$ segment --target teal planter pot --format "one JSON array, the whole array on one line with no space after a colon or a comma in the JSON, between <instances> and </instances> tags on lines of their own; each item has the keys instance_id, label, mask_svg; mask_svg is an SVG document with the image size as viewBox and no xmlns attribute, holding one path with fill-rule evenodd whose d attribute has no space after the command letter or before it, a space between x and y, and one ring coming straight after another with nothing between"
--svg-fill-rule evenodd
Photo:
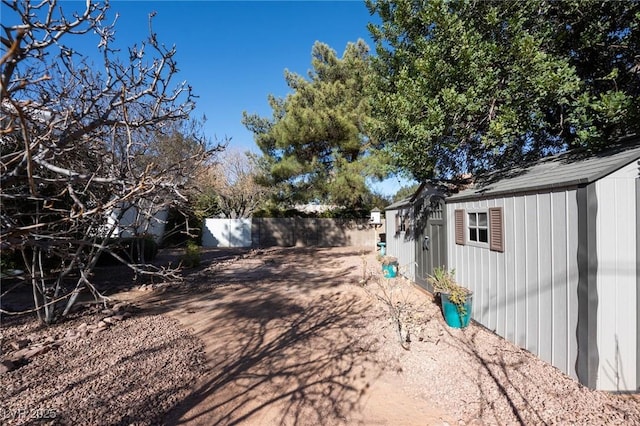
<instances>
[{"instance_id":1,"label":"teal planter pot","mask_svg":"<svg viewBox=\"0 0 640 426\"><path fill-rule=\"evenodd\" d=\"M386 265L382 264L382 269L384 278L395 278L397 275L397 271L398 267L397 263L393 263Z\"/></svg>"},{"instance_id":2,"label":"teal planter pot","mask_svg":"<svg viewBox=\"0 0 640 426\"><path fill-rule=\"evenodd\" d=\"M469 294L466 299L465 308L463 313L460 313L457 306L449 300L448 294L444 293L440 293L443 313L447 325L453 328L464 328L468 326L470 320L472 307L472 294Z\"/></svg>"}]
</instances>

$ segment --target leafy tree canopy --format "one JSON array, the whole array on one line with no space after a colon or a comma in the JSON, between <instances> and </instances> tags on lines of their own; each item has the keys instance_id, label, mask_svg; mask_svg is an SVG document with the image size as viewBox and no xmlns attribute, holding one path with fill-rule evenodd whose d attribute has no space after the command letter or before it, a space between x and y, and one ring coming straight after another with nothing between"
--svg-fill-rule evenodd
<instances>
[{"instance_id":1,"label":"leafy tree canopy","mask_svg":"<svg viewBox=\"0 0 640 426\"><path fill-rule=\"evenodd\" d=\"M342 58L337 57L336 52L325 44L318 42L312 47L312 68L307 79L297 74L285 70L286 81L292 92L284 100L270 96L269 100L274 116L270 119L244 113L243 124L254 133L256 142L263 153L266 173L262 180L263 184L278 188L278 196L281 201L296 202L316 201L357 208L364 206L370 193L366 185L366 177L383 178L388 171L388 155L366 134L365 123L369 120L371 108L368 93L373 77L368 46L362 40L348 44Z\"/></svg>"},{"instance_id":2,"label":"leafy tree canopy","mask_svg":"<svg viewBox=\"0 0 640 426\"><path fill-rule=\"evenodd\" d=\"M420 186L421 185L417 183L415 184L401 187L392 198L392 202L397 202L413 196Z\"/></svg>"},{"instance_id":3,"label":"leafy tree canopy","mask_svg":"<svg viewBox=\"0 0 640 426\"><path fill-rule=\"evenodd\" d=\"M367 0L369 10L380 17L381 25L369 25L378 53L374 65L377 71L373 134L390 145L397 161L417 179L448 178L526 162L547 154L575 147L599 150L625 134L638 132L640 125L640 27L640 3L636 0L623 2L561 1Z\"/></svg>"}]
</instances>

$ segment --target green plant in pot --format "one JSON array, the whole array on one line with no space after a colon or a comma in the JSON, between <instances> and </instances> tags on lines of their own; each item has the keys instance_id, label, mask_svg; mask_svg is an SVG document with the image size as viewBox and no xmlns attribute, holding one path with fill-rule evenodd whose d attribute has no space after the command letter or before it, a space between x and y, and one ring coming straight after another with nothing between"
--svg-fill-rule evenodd
<instances>
[{"instance_id":1,"label":"green plant in pot","mask_svg":"<svg viewBox=\"0 0 640 426\"><path fill-rule=\"evenodd\" d=\"M432 284L434 293L439 294L441 299L443 314L448 325L455 328L463 328L468 326L471 314L472 291L458 284L455 279L455 270L448 270L443 267L436 267L433 271L433 275L428 275L429 282Z\"/></svg>"}]
</instances>

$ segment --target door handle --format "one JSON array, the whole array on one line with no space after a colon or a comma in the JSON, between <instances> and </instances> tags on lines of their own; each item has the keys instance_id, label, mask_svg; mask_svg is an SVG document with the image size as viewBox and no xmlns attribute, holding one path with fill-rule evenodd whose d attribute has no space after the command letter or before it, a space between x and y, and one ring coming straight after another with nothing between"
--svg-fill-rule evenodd
<instances>
[{"instance_id":1,"label":"door handle","mask_svg":"<svg viewBox=\"0 0 640 426\"><path fill-rule=\"evenodd\" d=\"M430 238L429 236L425 236L423 242L423 250L430 250Z\"/></svg>"}]
</instances>

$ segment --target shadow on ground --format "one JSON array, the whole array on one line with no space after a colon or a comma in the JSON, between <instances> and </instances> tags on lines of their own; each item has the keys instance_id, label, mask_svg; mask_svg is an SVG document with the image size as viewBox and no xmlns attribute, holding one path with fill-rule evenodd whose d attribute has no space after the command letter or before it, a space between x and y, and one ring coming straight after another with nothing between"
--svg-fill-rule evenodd
<instances>
[{"instance_id":1,"label":"shadow on ground","mask_svg":"<svg viewBox=\"0 0 640 426\"><path fill-rule=\"evenodd\" d=\"M167 313L177 318L205 342L208 360L207 370L188 398L180 403L165 419L165 424L236 424L247 422L258 424L319 424L344 423L352 411L357 410L361 397L380 370L370 358L376 349L359 337L364 312L369 306L369 299L340 291L339 286L358 281L358 268L353 265L343 265L340 257L332 250L295 248L295 256L286 249L259 252L231 263L215 262L191 275L185 284L154 295L147 300L147 313ZM351 256L359 253L355 250L342 255Z\"/></svg>"}]
</instances>

